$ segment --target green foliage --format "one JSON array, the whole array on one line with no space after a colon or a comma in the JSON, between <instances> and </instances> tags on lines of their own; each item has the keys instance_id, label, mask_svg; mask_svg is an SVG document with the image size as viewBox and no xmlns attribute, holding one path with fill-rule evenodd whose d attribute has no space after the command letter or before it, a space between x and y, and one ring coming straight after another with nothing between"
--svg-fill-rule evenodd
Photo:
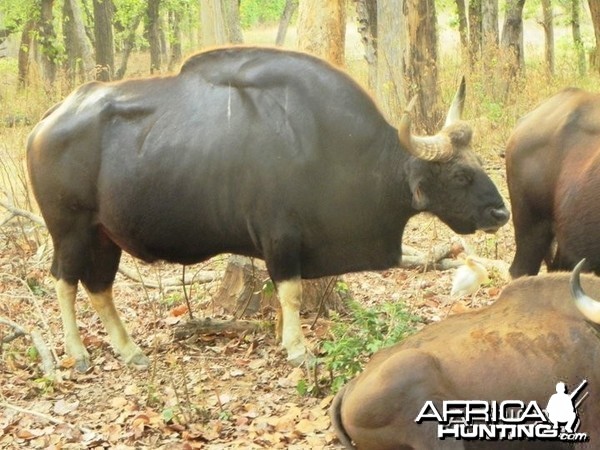
<instances>
[{"instance_id":1,"label":"green foliage","mask_svg":"<svg viewBox=\"0 0 600 450\"><path fill-rule=\"evenodd\" d=\"M29 277L26 281L29 288L32 293L37 296L42 296L46 294L47 294L47 292L43 285L41 284L37 278Z\"/></svg>"},{"instance_id":2,"label":"green foliage","mask_svg":"<svg viewBox=\"0 0 600 450\"><path fill-rule=\"evenodd\" d=\"M162 411L162 418L165 423L168 424L173 422L175 418L175 412L173 408L167 408Z\"/></svg>"},{"instance_id":3,"label":"green foliage","mask_svg":"<svg viewBox=\"0 0 600 450\"><path fill-rule=\"evenodd\" d=\"M497 122L501 120L504 114L504 106L500 102L493 99L489 99L488 101L482 104L485 116L486 117L493 122Z\"/></svg>"},{"instance_id":4,"label":"green foliage","mask_svg":"<svg viewBox=\"0 0 600 450\"><path fill-rule=\"evenodd\" d=\"M260 24L274 23L278 22L285 6L285 0L243 0L240 5L240 18L241 24L244 29L247 29Z\"/></svg>"},{"instance_id":5,"label":"green foliage","mask_svg":"<svg viewBox=\"0 0 600 450\"><path fill-rule=\"evenodd\" d=\"M27 355L30 360L34 362L39 358L39 353L36 347L32 346L30 346L27 350Z\"/></svg>"},{"instance_id":6,"label":"green foliage","mask_svg":"<svg viewBox=\"0 0 600 450\"><path fill-rule=\"evenodd\" d=\"M164 402L160 395L156 385L152 383L148 383L147 388L146 405L150 407L155 407L159 408L163 406Z\"/></svg>"},{"instance_id":7,"label":"green foliage","mask_svg":"<svg viewBox=\"0 0 600 450\"><path fill-rule=\"evenodd\" d=\"M310 386L306 379L302 379L298 381L296 388L297 391L300 396L305 396L309 394L310 392Z\"/></svg>"},{"instance_id":8,"label":"green foliage","mask_svg":"<svg viewBox=\"0 0 600 450\"><path fill-rule=\"evenodd\" d=\"M276 289L274 284L270 278L264 282L262 289L264 295L269 297L275 294Z\"/></svg>"},{"instance_id":9,"label":"green foliage","mask_svg":"<svg viewBox=\"0 0 600 450\"><path fill-rule=\"evenodd\" d=\"M222 421L229 421L232 419L233 415L231 411L227 410L222 410L219 414L218 419Z\"/></svg>"},{"instance_id":10,"label":"green foliage","mask_svg":"<svg viewBox=\"0 0 600 450\"><path fill-rule=\"evenodd\" d=\"M445 15L456 15L457 8L455 0L436 0L435 2L436 12L438 17Z\"/></svg>"},{"instance_id":11,"label":"green foliage","mask_svg":"<svg viewBox=\"0 0 600 450\"><path fill-rule=\"evenodd\" d=\"M48 377L42 377L34 380L34 387L43 395L49 395L54 393L55 389L55 385L54 380Z\"/></svg>"},{"instance_id":12,"label":"green foliage","mask_svg":"<svg viewBox=\"0 0 600 450\"><path fill-rule=\"evenodd\" d=\"M114 21L123 27L125 32L129 32L129 28L135 23L136 19L140 14L144 14L147 7L147 2L140 0L115 0L114 2L115 8Z\"/></svg>"},{"instance_id":13,"label":"green foliage","mask_svg":"<svg viewBox=\"0 0 600 450\"><path fill-rule=\"evenodd\" d=\"M114 29L114 37L118 47L122 46L124 41L130 33L132 28L140 24L140 20L146 15L147 2L140 0L114 0L115 9L113 23L118 24ZM136 38L136 46L141 47L147 42L143 34L138 34Z\"/></svg>"},{"instance_id":14,"label":"green foliage","mask_svg":"<svg viewBox=\"0 0 600 450\"><path fill-rule=\"evenodd\" d=\"M336 392L362 369L371 355L380 349L398 342L414 332L416 323L420 322L420 318L410 313L405 305L401 303L386 303L376 308L367 309L355 302L350 302L353 318L349 323L338 320L331 330L332 339L323 342L322 347L325 365L329 371L332 391ZM308 387L299 385L296 389L307 391Z\"/></svg>"},{"instance_id":15,"label":"green foliage","mask_svg":"<svg viewBox=\"0 0 600 450\"><path fill-rule=\"evenodd\" d=\"M182 293L178 292L173 292L168 295L161 296L160 301L167 306L170 307L174 306L182 302L183 298L183 297Z\"/></svg>"},{"instance_id":16,"label":"green foliage","mask_svg":"<svg viewBox=\"0 0 600 450\"><path fill-rule=\"evenodd\" d=\"M6 28L13 31L19 31L24 23L30 19L38 20L40 16L40 9L36 2L32 0L0 0L0 16L2 19L1 28Z\"/></svg>"}]
</instances>

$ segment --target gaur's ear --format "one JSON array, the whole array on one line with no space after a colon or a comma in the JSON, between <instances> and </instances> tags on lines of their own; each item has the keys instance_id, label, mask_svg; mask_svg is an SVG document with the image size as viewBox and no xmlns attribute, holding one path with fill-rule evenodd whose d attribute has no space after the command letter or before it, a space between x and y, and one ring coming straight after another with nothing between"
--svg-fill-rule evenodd
<instances>
[{"instance_id":1,"label":"gaur's ear","mask_svg":"<svg viewBox=\"0 0 600 450\"><path fill-rule=\"evenodd\" d=\"M428 204L427 197L423 192L420 186L419 181L414 188L414 190L411 186L412 198L412 206L415 210L422 211L426 209Z\"/></svg>"},{"instance_id":2,"label":"gaur's ear","mask_svg":"<svg viewBox=\"0 0 600 450\"><path fill-rule=\"evenodd\" d=\"M423 178L419 173L419 168L422 163L421 161L414 159L406 163L405 170L408 180L409 187L412 195L412 206L415 210L422 211L426 210L428 204L428 200L426 195L421 187L421 183Z\"/></svg>"},{"instance_id":3,"label":"gaur's ear","mask_svg":"<svg viewBox=\"0 0 600 450\"><path fill-rule=\"evenodd\" d=\"M472 139L473 130L468 123L460 121L447 127L445 131L446 131L451 140L454 147L465 147L469 145Z\"/></svg>"}]
</instances>

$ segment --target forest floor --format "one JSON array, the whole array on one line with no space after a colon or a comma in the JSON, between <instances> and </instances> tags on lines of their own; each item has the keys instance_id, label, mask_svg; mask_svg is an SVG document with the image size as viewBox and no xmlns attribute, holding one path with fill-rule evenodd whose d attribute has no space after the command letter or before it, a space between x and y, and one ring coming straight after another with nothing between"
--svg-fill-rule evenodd
<instances>
[{"instance_id":1,"label":"forest floor","mask_svg":"<svg viewBox=\"0 0 600 450\"><path fill-rule=\"evenodd\" d=\"M0 315L30 330L39 330L52 351L57 355L60 365L54 380L45 378L30 338L22 337L2 346L0 362L0 448L101 448L132 449L249 448L332 449L340 447L330 426L328 410L333 395L326 389L317 396L302 396L296 388L301 380L312 382L314 372L289 366L270 326L254 334L229 332L199 336L183 341L174 340L173 335L178 326L189 319L181 288L146 289L139 283L119 274L115 286L117 306L133 337L150 356L152 364L149 370L141 371L127 367L114 355L102 325L81 291L78 303L78 321L84 341L92 356L93 368L83 375L73 368L73 360L63 354L60 316L48 270L51 252L45 232L26 220L14 218L0 229ZM443 319L448 315L476 308L493 300L507 281L496 275L473 297L454 299L449 296L454 271L392 270L351 274L343 276L353 298L366 308L383 302L400 301L421 318L420 326ZM408 224L405 242L412 246L449 244L457 238L435 219L423 217ZM494 236L479 234L463 239L482 256L507 260L512 248L507 227ZM198 317L227 318L221 306L211 301L220 283L218 276L214 281L194 285L191 295L192 312ZM304 331L310 345L319 354L319 342L329 337L330 319L320 318L311 330L314 317L303 317ZM178 266L138 264L139 270L145 280L163 280L182 275ZM190 274L200 270L223 272L227 258L220 257L186 270ZM9 335L11 330L0 325L0 340ZM137 264L127 256L124 263L133 268ZM317 377L328 376L321 365Z\"/></svg>"}]
</instances>

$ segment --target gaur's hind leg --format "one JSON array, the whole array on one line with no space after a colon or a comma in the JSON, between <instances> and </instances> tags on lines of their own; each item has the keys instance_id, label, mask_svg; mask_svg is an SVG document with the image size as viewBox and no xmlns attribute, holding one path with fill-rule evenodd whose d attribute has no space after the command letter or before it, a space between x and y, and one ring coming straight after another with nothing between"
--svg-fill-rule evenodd
<instances>
[{"instance_id":1,"label":"gaur's hind leg","mask_svg":"<svg viewBox=\"0 0 600 450\"><path fill-rule=\"evenodd\" d=\"M77 289L77 283L73 284L68 282L63 279L57 279L55 286L58 301L63 325L65 352L76 360L75 368L83 373L88 370L90 366L90 357L81 339L76 321L75 304Z\"/></svg>"},{"instance_id":2,"label":"gaur's hind leg","mask_svg":"<svg viewBox=\"0 0 600 450\"><path fill-rule=\"evenodd\" d=\"M135 342L130 337L115 307L113 299L113 285L121 254L121 249L108 238L102 231L98 230L92 240L91 247L91 264L84 274L81 280L93 307L99 316L106 329L113 347L126 363L138 367L145 367L149 366L149 360Z\"/></svg>"},{"instance_id":3,"label":"gaur's hind leg","mask_svg":"<svg viewBox=\"0 0 600 450\"><path fill-rule=\"evenodd\" d=\"M55 287L63 325L65 352L76 360L75 367L81 371L86 371L90 366L90 357L81 339L76 321L75 305L78 283L90 259L90 249L91 233L89 232L91 220L91 216L88 212L76 213L56 206L46 210L45 220L53 240L54 251L51 272L56 280Z\"/></svg>"},{"instance_id":4,"label":"gaur's hind leg","mask_svg":"<svg viewBox=\"0 0 600 450\"><path fill-rule=\"evenodd\" d=\"M84 286L94 309L98 314L108 333L112 346L127 364L142 368L147 368L150 362L138 345L132 340L118 314L113 301L112 285L100 292L94 292L89 290L84 283Z\"/></svg>"},{"instance_id":5,"label":"gaur's hind leg","mask_svg":"<svg viewBox=\"0 0 600 450\"><path fill-rule=\"evenodd\" d=\"M51 272L56 279L56 289L65 336L65 352L76 359L76 368L81 371L86 371L90 366L90 357L82 342L76 322L75 304L78 282L82 281L90 297L93 306L100 316L118 353L129 363L140 365L148 365L148 360L128 335L114 307L112 299L112 286L118 267L121 251L101 230L98 226L92 225L91 213L83 213L75 214L71 211L63 211L55 215L47 215L46 219L54 244L54 255Z\"/></svg>"}]
</instances>

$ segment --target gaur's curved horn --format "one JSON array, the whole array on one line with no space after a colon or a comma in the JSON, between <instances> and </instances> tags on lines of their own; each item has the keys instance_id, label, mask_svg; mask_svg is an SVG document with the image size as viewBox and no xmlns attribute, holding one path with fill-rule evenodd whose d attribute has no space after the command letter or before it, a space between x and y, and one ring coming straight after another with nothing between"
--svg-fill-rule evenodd
<instances>
[{"instance_id":1,"label":"gaur's curved horn","mask_svg":"<svg viewBox=\"0 0 600 450\"><path fill-rule=\"evenodd\" d=\"M580 281L580 273L585 263L585 257L575 267L571 275L570 284L571 294L579 311L589 320L595 323L600 323L600 302L586 295L581 286Z\"/></svg>"},{"instance_id":2,"label":"gaur's curved horn","mask_svg":"<svg viewBox=\"0 0 600 450\"><path fill-rule=\"evenodd\" d=\"M407 151L418 158L429 161L445 161L450 159L454 155L454 150L450 138L444 134L439 134L432 136L416 136L411 133L411 112L418 96L414 96L409 103L404 112L398 128L398 134L400 142Z\"/></svg>"},{"instance_id":3,"label":"gaur's curved horn","mask_svg":"<svg viewBox=\"0 0 600 450\"><path fill-rule=\"evenodd\" d=\"M466 92L466 83L464 75L463 76L461 82L457 91L454 97L446 118L444 128L460 120L461 120L464 104Z\"/></svg>"}]
</instances>

